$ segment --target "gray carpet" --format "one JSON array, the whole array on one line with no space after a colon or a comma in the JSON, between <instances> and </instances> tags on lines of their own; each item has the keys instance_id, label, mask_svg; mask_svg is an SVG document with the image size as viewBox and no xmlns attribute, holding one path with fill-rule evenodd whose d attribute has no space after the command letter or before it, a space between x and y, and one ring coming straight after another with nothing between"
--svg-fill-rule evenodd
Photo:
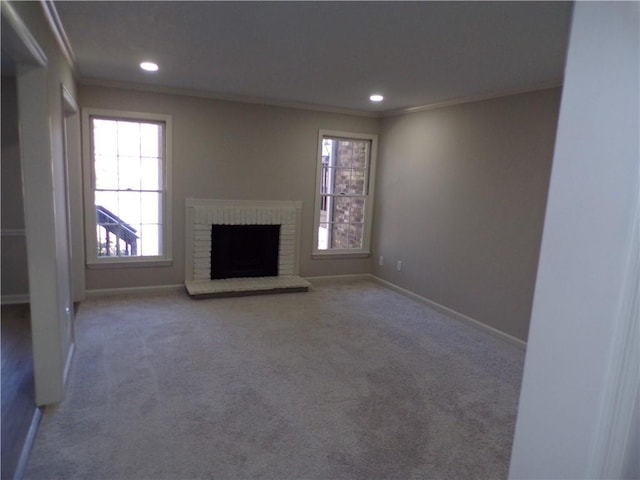
<instances>
[{"instance_id":1,"label":"gray carpet","mask_svg":"<svg viewBox=\"0 0 640 480\"><path fill-rule=\"evenodd\" d=\"M46 410L28 466L27 479L443 479L499 479L507 476L524 356L523 350L446 316L368 280L335 285L317 285L307 293L192 301L184 292L92 299L81 304L77 321L77 348L64 403Z\"/></svg>"}]
</instances>

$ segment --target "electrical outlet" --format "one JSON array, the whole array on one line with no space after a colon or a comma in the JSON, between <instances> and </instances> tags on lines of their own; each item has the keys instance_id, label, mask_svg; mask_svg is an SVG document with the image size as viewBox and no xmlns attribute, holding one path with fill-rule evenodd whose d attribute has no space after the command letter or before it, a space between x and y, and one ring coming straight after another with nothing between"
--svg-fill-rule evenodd
<instances>
[{"instance_id":1,"label":"electrical outlet","mask_svg":"<svg viewBox=\"0 0 640 480\"><path fill-rule=\"evenodd\" d=\"M402 262L403 261L399 260L398 259L396 267L397 271L402 271Z\"/></svg>"},{"instance_id":2,"label":"electrical outlet","mask_svg":"<svg viewBox=\"0 0 640 480\"><path fill-rule=\"evenodd\" d=\"M384 264L384 259L382 255L380 255L379 258L379 266L383 266Z\"/></svg>"}]
</instances>

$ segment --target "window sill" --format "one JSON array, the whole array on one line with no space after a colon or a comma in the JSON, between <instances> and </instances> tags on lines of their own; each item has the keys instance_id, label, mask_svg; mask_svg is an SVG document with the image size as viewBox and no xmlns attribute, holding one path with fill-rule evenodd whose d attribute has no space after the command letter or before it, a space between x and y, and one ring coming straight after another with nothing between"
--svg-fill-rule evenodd
<instances>
[{"instance_id":1,"label":"window sill","mask_svg":"<svg viewBox=\"0 0 640 480\"><path fill-rule=\"evenodd\" d=\"M100 260L94 260L87 262L87 269L133 268L156 267L172 266L172 258L160 258L158 259L137 259L133 260L111 259L102 261Z\"/></svg>"},{"instance_id":2,"label":"window sill","mask_svg":"<svg viewBox=\"0 0 640 480\"><path fill-rule=\"evenodd\" d=\"M316 252L312 253L312 259L349 259L370 258L370 252L359 252L337 251L327 251L326 253L322 252Z\"/></svg>"}]
</instances>

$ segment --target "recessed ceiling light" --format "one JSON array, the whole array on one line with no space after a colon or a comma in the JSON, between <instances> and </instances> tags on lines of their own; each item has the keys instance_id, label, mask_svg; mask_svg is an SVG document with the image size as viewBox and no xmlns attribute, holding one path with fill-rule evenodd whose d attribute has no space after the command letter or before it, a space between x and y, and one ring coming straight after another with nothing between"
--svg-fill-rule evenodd
<instances>
[{"instance_id":1,"label":"recessed ceiling light","mask_svg":"<svg viewBox=\"0 0 640 480\"><path fill-rule=\"evenodd\" d=\"M372 102L379 102L383 101L384 98L383 95L379 94L373 94L369 97Z\"/></svg>"},{"instance_id":2,"label":"recessed ceiling light","mask_svg":"<svg viewBox=\"0 0 640 480\"><path fill-rule=\"evenodd\" d=\"M150 72L154 72L158 71L159 68L157 64L152 62L143 62L140 64L140 68L146 71Z\"/></svg>"}]
</instances>

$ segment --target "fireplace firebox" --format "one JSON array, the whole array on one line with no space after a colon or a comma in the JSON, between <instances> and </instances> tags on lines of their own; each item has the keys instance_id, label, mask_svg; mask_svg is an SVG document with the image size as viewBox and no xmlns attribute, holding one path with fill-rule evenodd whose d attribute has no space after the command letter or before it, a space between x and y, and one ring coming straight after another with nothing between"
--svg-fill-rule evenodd
<instances>
[{"instance_id":1,"label":"fireplace firebox","mask_svg":"<svg viewBox=\"0 0 640 480\"><path fill-rule=\"evenodd\" d=\"M211 280L231 278L242 278L278 276L278 267L280 232L280 225L212 225L211 232Z\"/></svg>"}]
</instances>

